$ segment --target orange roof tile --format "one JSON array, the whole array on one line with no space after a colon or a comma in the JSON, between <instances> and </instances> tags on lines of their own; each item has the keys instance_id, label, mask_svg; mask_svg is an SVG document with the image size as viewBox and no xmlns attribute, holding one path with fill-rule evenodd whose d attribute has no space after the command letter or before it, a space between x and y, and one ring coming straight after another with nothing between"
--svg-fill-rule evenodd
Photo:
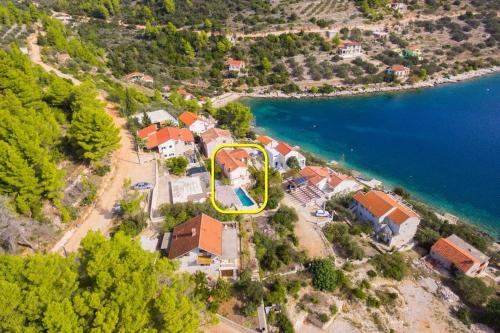
<instances>
[{"instance_id":1,"label":"orange roof tile","mask_svg":"<svg viewBox=\"0 0 500 333\"><path fill-rule=\"evenodd\" d=\"M170 140L176 140L188 142L194 142L194 138L192 134L189 130L185 128L166 127L161 129L154 134L149 136L147 140L148 140L146 147L150 149L154 148L163 143Z\"/></svg>"},{"instance_id":2,"label":"orange roof tile","mask_svg":"<svg viewBox=\"0 0 500 333\"><path fill-rule=\"evenodd\" d=\"M153 77L148 75L144 75L142 78L143 81L150 81L150 82L154 81Z\"/></svg>"},{"instance_id":3,"label":"orange roof tile","mask_svg":"<svg viewBox=\"0 0 500 333\"><path fill-rule=\"evenodd\" d=\"M205 143L208 143L220 137L231 138L231 132L228 130L217 128L212 128L201 134L202 141Z\"/></svg>"},{"instance_id":4,"label":"orange roof tile","mask_svg":"<svg viewBox=\"0 0 500 333\"><path fill-rule=\"evenodd\" d=\"M379 218L388 213L387 217L398 224L404 223L409 217L419 217L416 213L404 206L396 200L386 193L381 191L372 190L367 193L358 192L352 197L374 215Z\"/></svg>"},{"instance_id":5,"label":"orange roof tile","mask_svg":"<svg viewBox=\"0 0 500 333\"><path fill-rule=\"evenodd\" d=\"M222 255L222 236L223 226L221 222L205 214L201 214L188 220L185 222L175 227L172 233L172 238L168 256L170 259L174 259L195 249L198 247L203 250L215 255L220 256Z\"/></svg>"},{"instance_id":6,"label":"orange roof tile","mask_svg":"<svg viewBox=\"0 0 500 333\"><path fill-rule=\"evenodd\" d=\"M138 131L137 134L141 139L144 139L153 134L157 131L157 128L155 124L152 124Z\"/></svg>"},{"instance_id":7,"label":"orange roof tile","mask_svg":"<svg viewBox=\"0 0 500 333\"><path fill-rule=\"evenodd\" d=\"M233 150L223 148L217 152L216 156L216 160L218 164L222 166L224 170L228 173L233 171L238 168L242 167L246 167L246 164L242 161L249 158L248 154L245 150L241 149L237 149Z\"/></svg>"},{"instance_id":8,"label":"orange roof tile","mask_svg":"<svg viewBox=\"0 0 500 333\"><path fill-rule=\"evenodd\" d=\"M289 144L282 142L280 142L276 147L275 149L282 155L285 156L293 150L293 149Z\"/></svg>"},{"instance_id":9,"label":"orange roof tile","mask_svg":"<svg viewBox=\"0 0 500 333\"><path fill-rule=\"evenodd\" d=\"M177 91L180 95L185 97L188 96L192 96L192 94L187 91L183 88L179 88Z\"/></svg>"},{"instance_id":10,"label":"orange roof tile","mask_svg":"<svg viewBox=\"0 0 500 333\"><path fill-rule=\"evenodd\" d=\"M313 166L306 166L305 168L300 171L300 175L308 178L311 183L316 185L324 179L329 177L330 173L329 169L325 167Z\"/></svg>"},{"instance_id":11,"label":"orange roof tile","mask_svg":"<svg viewBox=\"0 0 500 333\"><path fill-rule=\"evenodd\" d=\"M256 138L256 140L265 146L267 145L273 141L273 139L267 136L261 135Z\"/></svg>"},{"instance_id":12,"label":"orange roof tile","mask_svg":"<svg viewBox=\"0 0 500 333\"><path fill-rule=\"evenodd\" d=\"M124 77L127 79L133 78L136 77L144 77L145 74L140 72L132 72L128 74Z\"/></svg>"},{"instance_id":13,"label":"orange roof tile","mask_svg":"<svg viewBox=\"0 0 500 333\"><path fill-rule=\"evenodd\" d=\"M444 238L441 238L432 246L431 251L437 254L448 261L456 266L460 270L463 272L467 272L478 260L448 239Z\"/></svg>"},{"instance_id":14,"label":"orange roof tile","mask_svg":"<svg viewBox=\"0 0 500 333\"><path fill-rule=\"evenodd\" d=\"M179 117L179 120L185 124L185 125L190 126L197 120L198 120L198 116L192 112L186 111L187 112L183 112Z\"/></svg>"},{"instance_id":15,"label":"orange roof tile","mask_svg":"<svg viewBox=\"0 0 500 333\"><path fill-rule=\"evenodd\" d=\"M244 61L238 60L230 60L229 63L229 65L233 66L240 67L244 66Z\"/></svg>"},{"instance_id":16,"label":"orange roof tile","mask_svg":"<svg viewBox=\"0 0 500 333\"><path fill-rule=\"evenodd\" d=\"M391 66L391 70L396 71L394 72L399 72L409 70L409 68L405 66L397 64Z\"/></svg>"},{"instance_id":17,"label":"orange roof tile","mask_svg":"<svg viewBox=\"0 0 500 333\"><path fill-rule=\"evenodd\" d=\"M339 173L333 173L330 178L329 183L333 188L334 188L344 181L345 180L352 180L354 179L352 176L346 175Z\"/></svg>"}]
</instances>

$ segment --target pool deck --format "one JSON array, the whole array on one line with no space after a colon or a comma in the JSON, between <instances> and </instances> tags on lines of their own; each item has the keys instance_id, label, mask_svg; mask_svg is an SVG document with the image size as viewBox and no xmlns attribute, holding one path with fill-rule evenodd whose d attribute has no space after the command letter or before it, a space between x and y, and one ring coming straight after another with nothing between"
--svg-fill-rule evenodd
<instances>
[{"instance_id":1,"label":"pool deck","mask_svg":"<svg viewBox=\"0 0 500 333\"><path fill-rule=\"evenodd\" d=\"M243 206L238 196L234 191L239 187L235 187L228 185L224 185L216 184L215 191L216 200L227 207L228 210L234 209L239 210L247 210L254 209L258 208L258 206L253 199L244 188L241 188L246 195L251 199L254 204L251 206Z\"/></svg>"}]
</instances>

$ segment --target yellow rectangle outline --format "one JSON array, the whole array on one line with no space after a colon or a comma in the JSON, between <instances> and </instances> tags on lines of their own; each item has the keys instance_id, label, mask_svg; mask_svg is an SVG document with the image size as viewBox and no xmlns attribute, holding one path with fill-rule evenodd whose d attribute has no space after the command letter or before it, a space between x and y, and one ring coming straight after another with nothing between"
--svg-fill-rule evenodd
<instances>
[{"instance_id":1,"label":"yellow rectangle outline","mask_svg":"<svg viewBox=\"0 0 500 333\"><path fill-rule=\"evenodd\" d=\"M267 204L268 200L268 176L269 170L268 161L268 157L267 153L263 147L258 144L252 143L235 143L229 144L225 143L217 146L213 152L211 158L211 198L212 206L219 212L225 214L256 214L264 210ZM215 198L215 157L218 151L224 148L229 148L255 148L262 152L264 156L264 200L262 204L258 209L250 210L224 210L217 206Z\"/></svg>"}]
</instances>

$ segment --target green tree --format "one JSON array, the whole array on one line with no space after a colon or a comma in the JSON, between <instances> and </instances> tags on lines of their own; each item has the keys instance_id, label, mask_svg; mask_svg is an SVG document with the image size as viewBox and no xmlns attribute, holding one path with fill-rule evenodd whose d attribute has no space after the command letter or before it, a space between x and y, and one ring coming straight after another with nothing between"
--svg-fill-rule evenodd
<instances>
[{"instance_id":1,"label":"green tree","mask_svg":"<svg viewBox=\"0 0 500 333\"><path fill-rule=\"evenodd\" d=\"M312 274L312 283L315 288L324 291L332 291L341 286L344 282L345 277L341 271L336 270L332 259L328 258L324 258L322 259L316 259L311 262L309 266L309 270Z\"/></svg>"},{"instance_id":2,"label":"green tree","mask_svg":"<svg viewBox=\"0 0 500 333\"><path fill-rule=\"evenodd\" d=\"M224 107L217 110L215 117L218 121L219 125L224 128L230 129L235 137L239 138L244 137L248 135L250 130L250 125L253 117L249 107L237 102L231 102Z\"/></svg>"},{"instance_id":3,"label":"green tree","mask_svg":"<svg viewBox=\"0 0 500 333\"><path fill-rule=\"evenodd\" d=\"M121 112L124 116L128 116L132 115L136 113L138 108L137 103L137 102L133 96L131 89L127 88L125 91L125 94L122 103L121 108Z\"/></svg>"},{"instance_id":4,"label":"green tree","mask_svg":"<svg viewBox=\"0 0 500 333\"><path fill-rule=\"evenodd\" d=\"M174 13L176 9L175 2L174 0L164 0L163 3L166 11L170 14Z\"/></svg>"},{"instance_id":5,"label":"green tree","mask_svg":"<svg viewBox=\"0 0 500 333\"><path fill-rule=\"evenodd\" d=\"M74 115L69 129L68 136L80 157L92 163L99 163L105 157L119 147L120 136L119 135L119 129L115 127L112 118L108 115L100 108L88 107L84 106L78 111Z\"/></svg>"},{"instance_id":6,"label":"green tree","mask_svg":"<svg viewBox=\"0 0 500 333\"><path fill-rule=\"evenodd\" d=\"M120 233L116 234L111 240L107 240L100 234L90 232L82 242L82 246L78 252L66 258L55 254L29 256L25 257L0 255L0 296L5 296L0 298L0 330L10 332L37 332L41 331L58 332L115 331L132 332L148 331L177 332L196 332L200 321L199 313L200 305L194 298L192 280L175 273L173 263L154 254L142 250L138 243Z\"/></svg>"},{"instance_id":7,"label":"green tree","mask_svg":"<svg viewBox=\"0 0 500 333\"><path fill-rule=\"evenodd\" d=\"M187 166L188 166L188 162L186 158L182 156L178 156L180 157L174 157L167 159L166 164L167 167L170 173L171 173L178 176L185 174Z\"/></svg>"},{"instance_id":8,"label":"green tree","mask_svg":"<svg viewBox=\"0 0 500 333\"><path fill-rule=\"evenodd\" d=\"M298 160L295 156L291 156L286 162L287 166L292 169L296 170L300 170L300 165Z\"/></svg>"}]
</instances>

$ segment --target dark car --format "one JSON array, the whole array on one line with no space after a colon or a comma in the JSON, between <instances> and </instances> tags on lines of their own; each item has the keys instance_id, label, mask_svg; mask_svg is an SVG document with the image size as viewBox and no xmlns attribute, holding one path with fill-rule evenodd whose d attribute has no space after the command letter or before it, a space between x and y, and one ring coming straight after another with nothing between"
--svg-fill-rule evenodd
<instances>
[{"instance_id":1,"label":"dark car","mask_svg":"<svg viewBox=\"0 0 500 333\"><path fill-rule=\"evenodd\" d=\"M133 189L138 190L144 190L151 189L153 188L153 184L146 182L139 182L133 185Z\"/></svg>"}]
</instances>

